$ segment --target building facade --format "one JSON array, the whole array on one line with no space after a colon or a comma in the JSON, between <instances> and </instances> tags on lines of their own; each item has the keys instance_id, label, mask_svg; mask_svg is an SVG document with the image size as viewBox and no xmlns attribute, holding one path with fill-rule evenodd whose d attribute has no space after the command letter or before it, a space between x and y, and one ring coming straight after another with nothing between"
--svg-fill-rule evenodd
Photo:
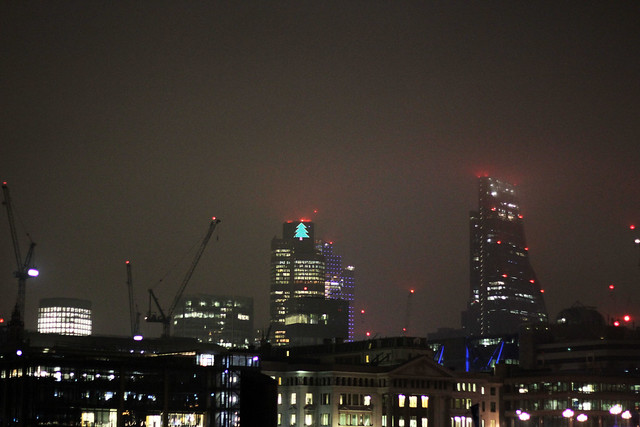
<instances>
[{"instance_id":1,"label":"building facade","mask_svg":"<svg viewBox=\"0 0 640 427\"><path fill-rule=\"evenodd\" d=\"M0 426L54 426L115 427L133 426L236 427L240 426L275 427L276 402L276 384L271 378L260 373L260 360L257 354L246 352L228 352L218 346L201 344L192 339L178 338L136 341L129 338L29 334L24 342L8 342L0 350Z\"/></svg>"},{"instance_id":2,"label":"building facade","mask_svg":"<svg viewBox=\"0 0 640 427\"><path fill-rule=\"evenodd\" d=\"M48 298L40 300L37 322L37 331L40 333L51 333L65 335L73 335L78 336L91 335L92 327L91 302L87 300L68 298Z\"/></svg>"},{"instance_id":3,"label":"building facade","mask_svg":"<svg viewBox=\"0 0 640 427\"><path fill-rule=\"evenodd\" d=\"M461 376L435 363L423 339L399 337L302 349L291 349L288 357L263 362L263 372L273 377L278 385L278 409L277 422L279 426L316 426L320 427L357 426L402 427L498 427L500 418L500 385L487 374Z\"/></svg>"},{"instance_id":4,"label":"building facade","mask_svg":"<svg viewBox=\"0 0 640 427\"><path fill-rule=\"evenodd\" d=\"M348 281L345 286L341 280L342 272L340 259L333 254L332 245L316 241L314 224L309 221L301 220L283 223L283 238L273 238L271 245L270 309L272 342L276 345L299 345L318 344L327 339L347 340L349 336L349 314L352 309L353 280ZM351 301L344 296L349 293Z\"/></svg>"},{"instance_id":5,"label":"building facade","mask_svg":"<svg viewBox=\"0 0 640 427\"><path fill-rule=\"evenodd\" d=\"M467 309L463 314L462 323L467 335L479 336L509 334L517 333L521 324L546 322L548 318L543 296L543 291L532 268L525 239L523 221L515 186L491 177L480 177L479 182L479 197L478 210L470 212L470 295Z\"/></svg>"},{"instance_id":6,"label":"building facade","mask_svg":"<svg viewBox=\"0 0 640 427\"><path fill-rule=\"evenodd\" d=\"M184 296L179 303L173 315L173 334L177 336L196 338L200 342L216 344L226 348L247 348L255 342L253 318L253 299L249 297L222 295L196 294Z\"/></svg>"}]
</instances>

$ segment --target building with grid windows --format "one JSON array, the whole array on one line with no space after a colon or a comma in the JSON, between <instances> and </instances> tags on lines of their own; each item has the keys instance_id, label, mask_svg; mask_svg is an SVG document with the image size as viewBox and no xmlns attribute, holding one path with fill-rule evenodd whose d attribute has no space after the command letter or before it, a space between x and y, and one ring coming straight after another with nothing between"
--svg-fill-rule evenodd
<instances>
[{"instance_id":1,"label":"building with grid windows","mask_svg":"<svg viewBox=\"0 0 640 427\"><path fill-rule=\"evenodd\" d=\"M200 342L217 344L226 348L247 348L254 343L253 314L253 299L249 297L222 295L196 294L182 297L173 315L173 336L179 336L195 338Z\"/></svg>"},{"instance_id":2,"label":"building with grid windows","mask_svg":"<svg viewBox=\"0 0 640 427\"><path fill-rule=\"evenodd\" d=\"M305 345L318 344L328 339L347 340L352 336L349 331L353 321L353 267L343 270L340 257L333 254L332 244L315 240L314 223L305 220L287 222L283 224L283 238L273 238L271 245L270 309L272 342L277 345Z\"/></svg>"},{"instance_id":3,"label":"building with grid windows","mask_svg":"<svg viewBox=\"0 0 640 427\"><path fill-rule=\"evenodd\" d=\"M478 210L470 212L470 296L467 309L463 314L462 324L467 335L478 336L485 336L517 333L521 324L546 322L548 318L541 287L532 268L525 239L523 221L515 186L491 177L480 177L479 182L479 199Z\"/></svg>"},{"instance_id":4,"label":"building with grid windows","mask_svg":"<svg viewBox=\"0 0 640 427\"><path fill-rule=\"evenodd\" d=\"M46 299L41 299L38 311L37 330L39 333L81 336L92 334L92 327L91 302L87 300L68 298L48 298Z\"/></svg>"}]
</instances>

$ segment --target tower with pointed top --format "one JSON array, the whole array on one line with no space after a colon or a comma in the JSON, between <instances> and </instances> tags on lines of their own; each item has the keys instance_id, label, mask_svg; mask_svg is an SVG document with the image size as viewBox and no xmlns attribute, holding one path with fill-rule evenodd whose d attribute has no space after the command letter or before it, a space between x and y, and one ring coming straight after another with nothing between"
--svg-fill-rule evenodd
<instances>
[{"instance_id":1,"label":"tower with pointed top","mask_svg":"<svg viewBox=\"0 0 640 427\"><path fill-rule=\"evenodd\" d=\"M524 228L515 186L491 177L480 177L479 182L479 199L478 210L470 212L470 294L467 310L463 313L462 324L468 335L476 336L499 335L517 333L521 324L535 322L545 322L548 318L541 287L530 262L528 250L525 240Z\"/></svg>"}]
</instances>

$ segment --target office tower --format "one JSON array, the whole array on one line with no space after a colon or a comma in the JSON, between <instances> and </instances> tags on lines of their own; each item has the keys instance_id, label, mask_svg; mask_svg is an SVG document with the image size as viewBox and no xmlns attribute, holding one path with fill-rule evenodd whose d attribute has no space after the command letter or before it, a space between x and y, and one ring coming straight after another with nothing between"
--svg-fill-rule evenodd
<instances>
[{"instance_id":1,"label":"office tower","mask_svg":"<svg viewBox=\"0 0 640 427\"><path fill-rule=\"evenodd\" d=\"M40 300L37 323L37 331L40 333L52 333L64 335L71 335L78 336L91 335L92 329L91 306L91 302L87 300L68 298L49 298Z\"/></svg>"},{"instance_id":2,"label":"office tower","mask_svg":"<svg viewBox=\"0 0 640 427\"><path fill-rule=\"evenodd\" d=\"M325 258L326 268L325 297L329 299L345 300L348 304L348 340L352 341L354 337L354 289L355 281L354 274L355 268L349 265L344 269L342 265L342 257L334 252L333 246L333 242L329 242L319 241L317 245L321 252Z\"/></svg>"},{"instance_id":3,"label":"office tower","mask_svg":"<svg viewBox=\"0 0 640 427\"><path fill-rule=\"evenodd\" d=\"M271 245L271 273L270 306L272 342L277 345L303 345L320 343L327 339L348 339L348 323L349 301L326 297L327 262L322 252L323 245L315 240L314 224L309 221L301 220L283 223L283 238L273 238Z\"/></svg>"},{"instance_id":4,"label":"office tower","mask_svg":"<svg viewBox=\"0 0 640 427\"><path fill-rule=\"evenodd\" d=\"M173 318L173 326L174 336L193 337L204 343L213 343L226 348L248 348L254 341L253 312L253 298L223 295L197 294L183 297L176 308Z\"/></svg>"},{"instance_id":5,"label":"office tower","mask_svg":"<svg viewBox=\"0 0 640 427\"><path fill-rule=\"evenodd\" d=\"M479 201L478 210L470 212L470 297L467 310L463 314L463 327L469 335L496 335L516 333L522 323L547 321L547 314L540 285L530 263L524 234L523 221L516 192L515 186L489 177L480 177L479 182Z\"/></svg>"}]
</instances>

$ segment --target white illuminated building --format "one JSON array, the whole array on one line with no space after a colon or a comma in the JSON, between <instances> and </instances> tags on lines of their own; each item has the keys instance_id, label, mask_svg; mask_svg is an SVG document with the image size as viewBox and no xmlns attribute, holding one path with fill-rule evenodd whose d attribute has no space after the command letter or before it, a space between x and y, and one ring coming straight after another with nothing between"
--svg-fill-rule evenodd
<instances>
[{"instance_id":1,"label":"white illuminated building","mask_svg":"<svg viewBox=\"0 0 640 427\"><path fill-rule=\"evenodd\" d=\"M68 298L49 298L40 300L40 305L38 311L37 331L40 333L51 333L55 334L80 336L91 335L92 329L91 306L91 302L87 300Z\"/></svg>"}]
</instances>

